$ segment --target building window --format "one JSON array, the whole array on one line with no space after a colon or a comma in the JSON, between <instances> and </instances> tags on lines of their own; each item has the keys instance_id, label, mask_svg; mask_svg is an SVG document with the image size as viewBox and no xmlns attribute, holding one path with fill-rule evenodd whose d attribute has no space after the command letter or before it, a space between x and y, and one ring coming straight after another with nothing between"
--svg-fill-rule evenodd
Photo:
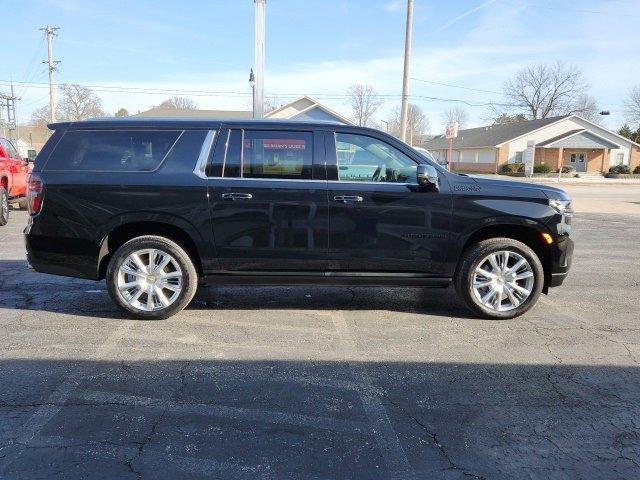
<instances>
[{"instance_id":1,"label":"building window","mask_svg":"<svg viewBox=\"0 0 640 480\"><path fill-rule=\"evenodd\" d=\"M613 164L616 165L622 165L624 162L624 153L615 153L615 156Z\"/></svg>"},{"instance_id":2,"label":"building window","mask_svg":"<svg viewBox=\"0 0 640 480\"><path fill-rule=\"evenodd\" d=\"M523 161L523 152L517 152L515 156L515 163L522 163Z\"/></svg>"}]
</instances>

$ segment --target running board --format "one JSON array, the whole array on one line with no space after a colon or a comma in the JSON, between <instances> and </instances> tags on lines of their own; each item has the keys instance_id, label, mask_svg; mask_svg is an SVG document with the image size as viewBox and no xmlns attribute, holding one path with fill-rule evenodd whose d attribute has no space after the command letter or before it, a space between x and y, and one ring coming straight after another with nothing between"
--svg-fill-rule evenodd
<instances>
[{"instance_id":1,"label":"running board","mask_svg":"<svg viewBox=\"0 0 640 480\"><path fill-rule=\"evenodd\" d=\"M220 271L206 275L203 280L205 284L254 285L296 285L300 284L376 286L410 286L433 287L447 287L451 282L451 277L434 277L412 272L341 272L335 271L311 272L249 271Z\"/></svg>"}]
</instances>

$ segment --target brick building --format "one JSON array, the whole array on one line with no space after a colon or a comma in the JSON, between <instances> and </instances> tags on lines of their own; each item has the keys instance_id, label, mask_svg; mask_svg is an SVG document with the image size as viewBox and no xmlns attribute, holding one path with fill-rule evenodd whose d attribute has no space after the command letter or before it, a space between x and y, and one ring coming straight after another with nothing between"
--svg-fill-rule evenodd
<instances>
[{"instance_id":1,"label":"brick building","mask_svg":"<svg viewBox=\"0 0 640 480\"><path fill-rule=\"evenodd\" d=\"M528 141L535 141L535 164L548 164L554 172L562 165L571 165L579 172L607 172L610 166L621 164L629 165L632 170L640 163L640 145L609 130L575 115L562 116L507 124L503 124L460 130L457 138L453 140L453 152L450 164L452 170L491 173L498 172L502 164L522 162ZM442 135L426 142L425 146L437 160L446 160L448 153L448 140Z\"/></svg>"}]
</instances>

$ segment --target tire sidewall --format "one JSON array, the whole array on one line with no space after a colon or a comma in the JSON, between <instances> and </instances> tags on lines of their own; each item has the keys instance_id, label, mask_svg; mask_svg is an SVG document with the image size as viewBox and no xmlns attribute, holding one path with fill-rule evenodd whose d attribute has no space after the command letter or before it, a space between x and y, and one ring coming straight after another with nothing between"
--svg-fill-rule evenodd
<instances>
[{"instance_id":1,"label":"tire sidewall","mask_svg":"<svg viewBox=\"0 0 640 480\"><path fill-rule=\"evenodd\" d=\"M116 251L109 262L106 274L106 280L108 292L113 301L122 309L130 315L138 319L147 320L161 320L171 317L185 308L192 299L197 288L198 278L193 262L187 253L176 243L163 237L147 236L133 239L127 242ZM154 248L165 252L173 256L178 263L183 273L183 289L177 299L168 307L162 310L149 312L136 309L130 306L121 296L117 287L117 278L119 269L123 261L133 252L147 248Z\"/></svg>"},{"instance_id":2,"label":"tire sidewall","mask_svg":"<svg viewBox=\"0 0 640 480\"><path fill-rule=\"evenodd\" d=\"M501 241L481 242L473 248L467 258L458 282L458 290L471 310L485 318L496 319L508 319L516 317L526 312L536 304L542 290L544 282L544 272L541 262L533 250L523 243L510 239L491 239ZM489 254L505 250L514 252L523 256L529 263L534 273L534 285L531 293L525 302L514 309L504 312L500 312L487 308L480 304L474 293L472 285L474 272L481 261Z\"/></svg>"},{"instance_id":3,"label":"tire sidewall","mask_svg":"<svg viewBox=\"0 0 640 480\"><path fill-rule=\"evenodd\" d=\"M9 220L9 212L8 195L6 190L4 187L0 187L0 226L6 225Z\"/></svg>"}]
</instances>

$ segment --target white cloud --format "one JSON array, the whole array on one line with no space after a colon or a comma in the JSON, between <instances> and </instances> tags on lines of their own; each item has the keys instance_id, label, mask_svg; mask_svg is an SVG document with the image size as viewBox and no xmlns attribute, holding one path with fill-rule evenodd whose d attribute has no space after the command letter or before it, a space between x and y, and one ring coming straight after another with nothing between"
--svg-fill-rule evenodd
<instances>
[{"instance_id":1,"label":"white cloud","mask_svg":"<svg viewBox=\"0 0 640 480\"><path fill-rule=\"evenodd\" d=\"M387 11L391 12L395 12L403 10L406 5L406 1L400 0L393 0L386 2L383 6L383 8Z\"/></svg>"}]
</instances>

